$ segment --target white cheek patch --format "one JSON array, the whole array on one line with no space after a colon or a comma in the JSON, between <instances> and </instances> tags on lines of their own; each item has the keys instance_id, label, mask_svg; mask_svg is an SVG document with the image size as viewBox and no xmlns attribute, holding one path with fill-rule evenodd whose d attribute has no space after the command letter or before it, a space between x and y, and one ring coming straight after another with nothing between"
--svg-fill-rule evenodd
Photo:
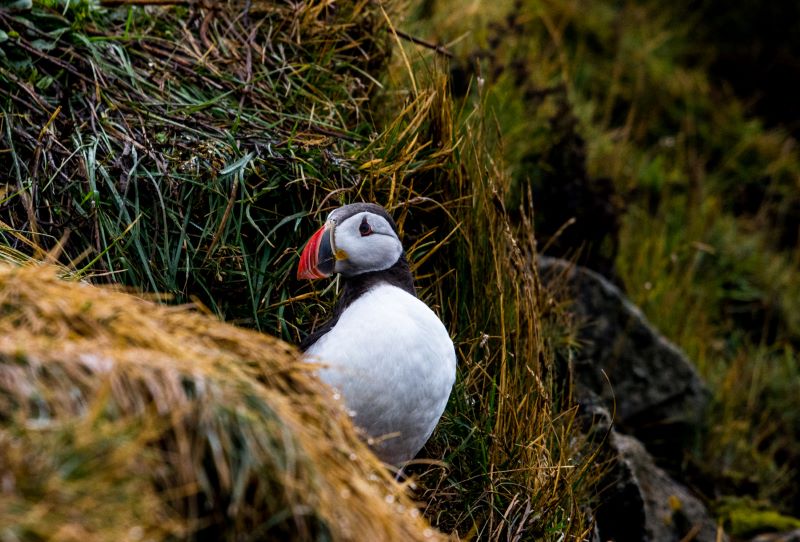
<instances>
[{"instance_id":1,"label":"white cheek patch","mask_svg":"<svg viewBox=\"0 0 800 542\"><path fill-rule=\"evenodd\" d=\"M359 270L363 272L381 270L392 266L399 258L402 251L402 247L397 239L386 235L373 233L372 235L362 238L360 243L356 243L357 246L348 254L348 259L351 264Z\"/></svg>"},{"instance_id":2,"label":"white cheek patch","mask_svg":"<svg viewBox=\"0 0 800 542\"><path fill-rule=\"evenodd\" d=\"M402 245L388 222L383 217L367 212L354 215L336 226L335 240L338 260L340 250L347 258L337 261L334 271L347 275L353 275L373 271L377 271L389 268L397 262L403 251ZM359 228L365 216L372 229L372 233L365 236L360 235Z\"/></svg>"}]
</instances>

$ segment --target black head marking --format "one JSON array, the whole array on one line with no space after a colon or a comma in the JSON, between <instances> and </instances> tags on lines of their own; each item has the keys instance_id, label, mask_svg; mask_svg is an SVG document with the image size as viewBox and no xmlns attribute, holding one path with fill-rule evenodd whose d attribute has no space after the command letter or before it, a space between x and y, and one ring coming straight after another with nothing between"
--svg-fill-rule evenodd
<instances>
[{"instance_id":1,"label":"black head marking","mask_svg":"<svg viewBox=\"0 0 800 542\"><path fill-rule=\"evenodd\" d=\"M341 223L348 218L357 214L364 212L369 212L383 217L390 225L396 234L398 233L397 225L389 213L380 205L372 203L359 202L359 203L348 204L336 209L329 214L328 219L337 224Z\"/></svg>"}]
</instances>

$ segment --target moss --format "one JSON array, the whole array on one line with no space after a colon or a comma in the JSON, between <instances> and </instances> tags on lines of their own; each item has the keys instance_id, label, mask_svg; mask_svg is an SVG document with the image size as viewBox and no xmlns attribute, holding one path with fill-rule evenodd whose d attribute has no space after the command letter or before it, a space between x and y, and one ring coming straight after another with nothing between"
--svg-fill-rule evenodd
<instances>
[{"instance_id":1,"label":"moss","mask_svg":"<svg viewBox=\"0 0 800 542\"><path fill-rule=\"evenodd\" d=\"M762 503L746 499L729 498L719 505L717 510L720 517L724 522L727 531L732 535L739 538L751 538L757 534L769 532L785 532L800 528L800 519L784 515Z\"/></svg>"}]
</instances>

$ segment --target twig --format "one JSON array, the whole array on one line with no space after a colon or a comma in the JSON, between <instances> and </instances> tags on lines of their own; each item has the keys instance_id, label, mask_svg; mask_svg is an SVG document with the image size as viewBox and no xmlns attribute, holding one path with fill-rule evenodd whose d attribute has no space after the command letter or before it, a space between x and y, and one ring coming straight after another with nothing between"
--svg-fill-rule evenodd
<instances>
[{"instance_id":1,"label":"twig","mask_svg":"<svg viewBox=\"0 0 800 542\"><path fill-rule=\"evenodd\" d=\"M359 138L345 133L337 130L325 128L315 125L311 125L309 128L313 131L323 135L345 140L349 142L355 142L359 141Z\"/></svg>"},{"instance_id":2,"label":"twig","mask_svg":"<svg viewBox=\"0 0 800 542\"><path fill-rule=\"evenodd\" d=\"M433 50L438 53L449 58L453 58L454 54L442 45L436 44L408 34L400 30L396 29L394 30L398 37Z\"/></svg>"},{"instance_id":3,"label":"twig","mask_svg":"<svg viewBox=\"0 0 800 542\"><path fill-rule=\"evenodd\" d=\"M72 65L59 59L45 53L37 49L22 39L18 39L15 43L28 52L48 61L69 72L80 79L90 83L93 81L80 72ZM64 50L72 50L68 48Z\"/></svg>"}]
</instances>

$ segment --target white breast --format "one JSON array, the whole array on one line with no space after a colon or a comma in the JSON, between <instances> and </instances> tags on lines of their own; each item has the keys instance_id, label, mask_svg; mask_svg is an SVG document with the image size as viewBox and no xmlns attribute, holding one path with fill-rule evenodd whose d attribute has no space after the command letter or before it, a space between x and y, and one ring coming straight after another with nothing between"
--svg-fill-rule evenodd
<instances>
[{"instance_id":1,"label":"white breast","mask_svg":"<svg viewBox=\"0 0 800 542\"><path fill-rule=\"evenodd\" d=\"M446 329L433 311L418 299L401 289L390 285L381 285L373 288L354 301L343 313L334 327L307 350L307 359L328 365L319 372L322 379L341 393L355 423L371 436L376 453L387 463L396 464L412 459L428 439L443 412L455 379L456 358L453 344Z\"/></svg>"}]
</instances>

